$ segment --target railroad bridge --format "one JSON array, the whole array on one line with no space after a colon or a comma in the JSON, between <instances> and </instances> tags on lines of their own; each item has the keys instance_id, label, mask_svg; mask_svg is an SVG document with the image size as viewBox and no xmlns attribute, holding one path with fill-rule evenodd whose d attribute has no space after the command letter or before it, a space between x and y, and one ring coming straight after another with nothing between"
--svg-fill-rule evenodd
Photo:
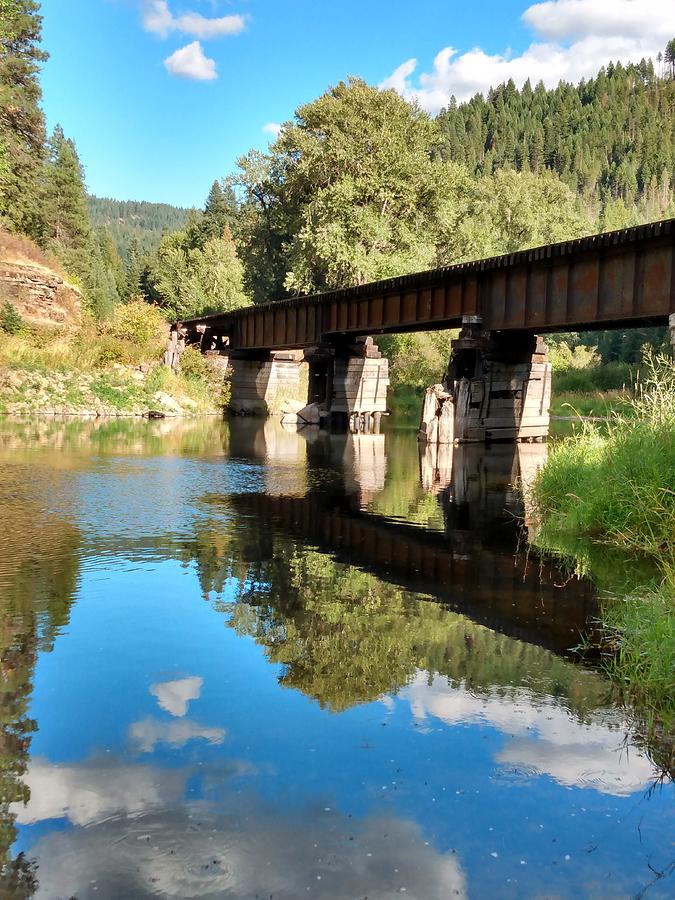
<instances>
[{"instance_id":1,"label":"railroad bridge","mask_svg":"<svg viewBox=\"0 0 675 900\"><path fill-rule=\"evenodd\" d=\"M540 439L548 434L551 370L542 336L546 333L670 324L671 336L675 337L675 218L640 226L325 293L288 299L179 322L174 327L169 357L185 342L199 345L204 353L226 360L232 371L232 406L234 410L275 413L304 404L317 404L323 415L358 430L379 427L379 416L386 411L388 367L372 338L376 335L460 327L460 336L452 342L449 365L443 384L427 390L420 437L432 443L490 440Z\"/></svg>"}]
</instances>

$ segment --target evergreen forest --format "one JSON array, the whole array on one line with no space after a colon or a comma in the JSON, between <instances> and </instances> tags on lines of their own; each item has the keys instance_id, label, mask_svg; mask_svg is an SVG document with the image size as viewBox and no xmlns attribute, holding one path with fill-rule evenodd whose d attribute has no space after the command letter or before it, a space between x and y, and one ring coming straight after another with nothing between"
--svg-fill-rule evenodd
<instances>
[{"instance_id":1,"label":"evergreen forest","mask_svg":"<svg viewBox=\"0 0 675 900\"><path fill-rule=\"evenodd\" d=\"M163 236L168 233L180 230L185 226L194 210L183 209L164 203L153 203L145 201L124 201L88 196L89 215L94 228L103 228L111 234L119 253L125 256L134 239L143 255L157 250Z\"/></svg>"}]
</instances>

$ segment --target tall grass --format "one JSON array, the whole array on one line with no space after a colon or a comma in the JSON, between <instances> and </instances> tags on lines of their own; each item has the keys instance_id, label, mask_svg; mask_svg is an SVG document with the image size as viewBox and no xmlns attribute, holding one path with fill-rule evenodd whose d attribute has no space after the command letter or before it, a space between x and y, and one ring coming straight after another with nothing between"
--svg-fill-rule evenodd
<instances>
[{"instance_id":1,"label":"tall grass","mask_svg":"<svg viewBox=\"0 0 675 900\"><path fill-rule=\"evenodd\" d=\"M197 410L211 410L226 405L228 399L223 378L207 362L196 349L185 350L183 373L175 375L159 363L166 343L168 325L159 309L141 301L133 301L119 306L111 318L103 324L86 317L78 325L67 328L30 326L24 324L12 334L3 329L0 320L0 413L5 411L37 388L30 374L43 376L38 386L47 397L41 405L88 410L101 404L114 410L131 410L155 408L154 393L160 391ZM143 385L132 377L131 370L145 363L151 369ZM40 413L40 404L37 400L30 410ZM2 378L7 372L18 377Z\"/></svg>"},{"instance_id":2,"label":"tall grass","mask_svg":"<svg viewBox=\"0 0 675 900\"><path fill-rule=\"evenodd\" d=\"M541 523L536 543L544 549L572 561L580 571L594 578L606 596L603 605L603 618L612 652L611 673L637 698L664 721L675 721L675 367L670 357L646 355L643 364L643 379L626 412L615 413L605 428L586 423L574 435L554 447L532 490ZM616 565L617 552L628 564Z\"/></svg>"}]
</instances>

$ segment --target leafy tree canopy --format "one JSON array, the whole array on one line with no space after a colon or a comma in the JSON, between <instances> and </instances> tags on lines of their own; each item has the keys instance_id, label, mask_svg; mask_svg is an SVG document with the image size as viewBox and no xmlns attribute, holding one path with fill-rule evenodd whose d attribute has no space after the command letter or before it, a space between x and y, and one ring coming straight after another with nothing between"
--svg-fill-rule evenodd
<instances>
[{"instance_id":1,"label":"leafy tree canopy","mask_svg":"<svg viewBox=\"0 0 675 900\"><path fill-rule=\"evenodd\" d=\"M196 242L194 233L189 229L168 235L163 240L150 270L150 288L153 295L164 309L174 318L186 318L209 312L228 311L244 306L249 302L243 290L243 266L238 258L234 241L228 231L221 237L208 240L201 246Z\"/></svg>"}]
</instances>

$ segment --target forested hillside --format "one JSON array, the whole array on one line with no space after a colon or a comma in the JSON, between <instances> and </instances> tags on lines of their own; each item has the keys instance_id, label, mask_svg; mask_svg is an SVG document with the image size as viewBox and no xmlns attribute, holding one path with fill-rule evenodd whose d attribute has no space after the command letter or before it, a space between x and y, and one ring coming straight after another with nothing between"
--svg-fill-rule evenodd
<instances>
[{"instance_id":1,"label":"forested hillside","mask_svg":"<svg viewBox=\"0 0 675 900\"><path fill-rule=\"evenodd\" d=\"M648 218L658 218L671 203L675 186L675 81L670 60L675 52L675 42L666 47L666 63L647 61L625 66L618 63L601 70L597 76L576 86L563 82L550 91L540 83L533 89L528 80L520 91L512 81L494 88L486 98L479 94L459 106L454 101L437 117L443 134L442 157L465 164L474 174L486 174L505 167L538 175L546 169L556 173L573 191L604 209L613 201L620 200L629 207L637 203Z\"/></svg>"},{"instance_id":2,"label":"forested hillside","mask_svg":"<svg viewBox=\"0 0 675 900\"><path fill-rule=\"evenodd\" d=\"M92 224L95 228L104 227L112 236L119 253L126 257L130 245L134 239L141 253L148 253L157 249L164 234L180 230L185 226L192 211L162 203L154 203L143 201L120 201L108 198L95 197L90 195L87 200Z\"/></svg>"}]
</instances>

